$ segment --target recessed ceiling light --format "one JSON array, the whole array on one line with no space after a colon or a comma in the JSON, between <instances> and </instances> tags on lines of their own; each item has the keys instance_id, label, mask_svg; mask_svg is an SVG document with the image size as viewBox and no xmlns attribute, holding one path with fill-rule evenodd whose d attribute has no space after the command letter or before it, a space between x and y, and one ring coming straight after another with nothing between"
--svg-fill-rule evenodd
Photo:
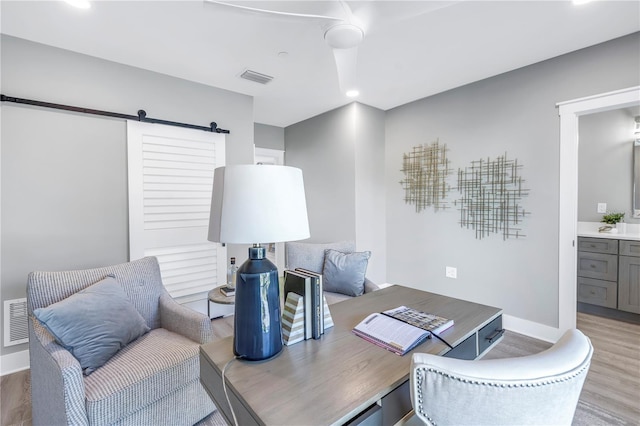
<instances>
[{"instance_id":1,"label":"recessed ceiling light","mask_svg":"<svg viewBox=\"0 0 640 426\"><path fill-rule=\"evenodd\" d=\"M573 4L576 5L580 5L588 3L592 1L593 0L573 0Z\"/></svg>"},{"instance_id":2,"label":"recessed ceiling light","mask_svg":"<svg viewBox=\"0 0 640 426\"><path fill-rule=\"evenodd\" d=\"M355 89L351 89L353 90L349 90L346 92L346 96L351 98L359 96L359 91Z\"/></svg>"},{"instance_id":3,"label":"recessed ceiling light","mask_svg":"<svg viewBox=\"0 0 640 426\"><path fill-rule=\"evenodd\" d=\"M81 9L89 9L91 6L89 0L65 0L66 3L74 7Z\"/></svg>"}]
</instances>

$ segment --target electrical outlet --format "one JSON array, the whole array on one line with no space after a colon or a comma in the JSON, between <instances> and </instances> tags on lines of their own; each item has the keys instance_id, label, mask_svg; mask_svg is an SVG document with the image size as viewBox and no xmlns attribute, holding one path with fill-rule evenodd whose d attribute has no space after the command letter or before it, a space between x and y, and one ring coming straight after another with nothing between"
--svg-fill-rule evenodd
<instances>
[{"instance_id":1,"label":"electrical outlet","mask_svg":"<svg viewBox=\"0 0 640 426\"><path fill-rule=\"evenodd\" d=\"M457 277L457 269L458 268L446 266L446 277L456 279Z\"/></svg>"},{"instance_id":2,"label":"electrical outlet","mask_svg":"<svg viewBox=\"0 0 640 426\"><path fill-rule=\"evenodd\" d=\"M598 203L597 206L597 213L606 213L607 209L607 204L605 203Z\"/></svg>"}]
</instances>

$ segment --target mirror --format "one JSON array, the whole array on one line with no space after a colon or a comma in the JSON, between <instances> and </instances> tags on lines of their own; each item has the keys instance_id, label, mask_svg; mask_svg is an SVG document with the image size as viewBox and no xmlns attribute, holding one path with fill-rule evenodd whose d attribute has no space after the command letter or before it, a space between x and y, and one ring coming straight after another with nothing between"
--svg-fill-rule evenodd
<instances>
[{"instance_id":1,"label":"mirror","mask_svg":"<svg viewBox=\"0 0 640 426\"><path fill-rule=\"evenodd\" d=\"M640 139L636 139L633 143L633 218L640 218Z\"/></svg>"},{"instance_id":2,"label":"mirror","mask_svg":"<svg viewBox=\"0 0 640 426\"><path fill-rule=\"evenodd\" d=\"M640 135L635 135L635 117L640 117L640 106L627 106L580 116L579 122L578 183L578 221L594 223L602 220L603 214L616 212L625 213L624 221L637 224L640 217ZM636 149L635 141L639 142Z\"/></svg>"}]
</instances>

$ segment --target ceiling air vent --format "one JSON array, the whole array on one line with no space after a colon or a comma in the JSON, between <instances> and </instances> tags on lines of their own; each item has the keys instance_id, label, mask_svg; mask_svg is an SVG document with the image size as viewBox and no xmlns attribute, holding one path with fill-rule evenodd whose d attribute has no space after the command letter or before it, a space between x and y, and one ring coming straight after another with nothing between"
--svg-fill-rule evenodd
<instances>
[{"instance_id":1,"label":"ceiling air vent","mask_svg":"<svg viewBox=\"0 0 640 426\"><path fill-rule=\"evenodd\" d=\"M262 84L266 84L273 80L273 77L250 70L245 70L240 76L241 78Z\"/></svg>"}]
</instances>

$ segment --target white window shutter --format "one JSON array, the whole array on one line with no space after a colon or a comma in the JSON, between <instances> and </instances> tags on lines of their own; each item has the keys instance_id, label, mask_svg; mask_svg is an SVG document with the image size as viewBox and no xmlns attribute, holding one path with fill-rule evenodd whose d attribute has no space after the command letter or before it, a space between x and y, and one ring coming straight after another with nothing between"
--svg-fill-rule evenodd
<instances>
[{"instance_id":1,"label":"white window shutter","mask_svg":"<svg viewBox=\"0 0 640 426\"><path fill-rule=\"evenodd\" d=\"M209 291L226 280L226 249L219 244L207 241L207 237L214 169L225 164L225 136L220 134L156 124L127 121L128 156L130 260L148 256L157 256L160 266L164 285L173 297L188 296Z\"/></svg>"}]
</instances>

